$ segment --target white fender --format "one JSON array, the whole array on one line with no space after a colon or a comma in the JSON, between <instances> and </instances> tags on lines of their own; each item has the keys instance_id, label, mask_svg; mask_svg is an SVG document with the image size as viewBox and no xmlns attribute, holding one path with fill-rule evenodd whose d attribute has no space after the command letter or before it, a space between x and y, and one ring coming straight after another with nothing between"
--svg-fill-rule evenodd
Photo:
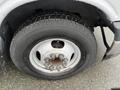
<instances>
[{"instance_id":1,"label":"white fender","mask_svg":"<svg viewBox=\"0 0 120 90\"><path fill-rule=\"evenodd\" d=\"M77 1L82 2L92 5L96 7L105 13L108 19L113 22L116 21L120 20L120 18L117 12L110 3L106 0L74 0Z\"/></svg>"}]
</instances>

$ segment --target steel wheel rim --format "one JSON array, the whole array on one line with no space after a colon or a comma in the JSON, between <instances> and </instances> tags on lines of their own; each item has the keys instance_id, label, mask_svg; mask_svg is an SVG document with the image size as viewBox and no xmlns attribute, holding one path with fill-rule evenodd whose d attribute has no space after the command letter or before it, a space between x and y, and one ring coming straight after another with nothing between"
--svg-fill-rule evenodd
<instances>
[{"instance_id":1,"label":"steel wheel rim","mask_svg":"<svg viewBox=\"0 0 120 90\"><path fill-rule=\"evenodd\" d=\"M57 75L61 75L72 69L76 66L77 66L81 59L81 51L80 49L76 44L69 40L65 39L58 38L54 38L52 39L48 39L40 42L34 46L30 52L29 57L31 65L36 69L45 74L50 75L56 76Z\"/></svg>"}]
</instances>

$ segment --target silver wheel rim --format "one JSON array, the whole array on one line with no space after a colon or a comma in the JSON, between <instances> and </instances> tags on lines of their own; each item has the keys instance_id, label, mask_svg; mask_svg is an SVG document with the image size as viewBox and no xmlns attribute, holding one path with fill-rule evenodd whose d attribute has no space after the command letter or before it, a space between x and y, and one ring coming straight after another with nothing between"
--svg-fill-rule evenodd
<instances>
[{"instance_id":1,"label":"silver wheel rim","mask_svg":"<svg viewBox=\"0 0 120 90\"><path fill-rule=\"evenodd\" d=\"M80 62L81 58L81 51L79 47L77 45L70 41L65 39L58 38L54 38L52 39L48 39L40 42L34 46L30 52L29 57L31 65L36 69L43 73L48 74L46 75L51 75L55 76L57 75L61 75L72 69Z\"/></svg>"}]
</instances>

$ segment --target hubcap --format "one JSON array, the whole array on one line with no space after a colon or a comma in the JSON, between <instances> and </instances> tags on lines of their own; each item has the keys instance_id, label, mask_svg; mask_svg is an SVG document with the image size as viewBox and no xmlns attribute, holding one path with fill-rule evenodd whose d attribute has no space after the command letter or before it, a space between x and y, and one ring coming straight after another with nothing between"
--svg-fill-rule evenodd
<instances>
[{"instance_id":1,"label":"hubcap","mask_svg":"<svg viewBox=\"0 0 120 90\"><path fill-rule=\"evenodd\" d=\"M56 38L52 39L48 39L40 42L32 48L32 49L29 56L30 62L34 68L35 68L41 72L52 75L58 75L63 74L67 71L71 70L72 69L80 62L81 58L81 52L78 46L72 42L68 40L64 39Z\"/></svg>"}]
</instances>

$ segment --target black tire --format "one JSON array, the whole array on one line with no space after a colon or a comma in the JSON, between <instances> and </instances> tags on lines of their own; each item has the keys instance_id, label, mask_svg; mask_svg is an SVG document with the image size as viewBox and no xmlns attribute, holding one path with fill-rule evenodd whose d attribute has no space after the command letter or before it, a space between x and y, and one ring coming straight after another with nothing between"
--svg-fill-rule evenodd
<instances>
[{"instance_id":1,"label":"black tire","mask_svg":"<svg viewBox=\"0 0 120 90\"><path fill-rule=\"evenodd\" d=\"M40 77L46 79L61 79L69 77L88 67L90 65L96 62L96 57L97 47L95 38L92 32L87 27L83 26L83 25L71 20L63 19L45 19L43 20L39 20L28 25L23 27L23 28L16 33L12 40L10 48L10 55L14 63L20 70L37 77ZM71 40L81 48L82 56L81 60L78 65L75 65L77 66L64 74L65 75L51 76L47 75L36 69L32 66L29 60L29 54L31 50L31 49L36 43L49 38L53 38L54 37L59 37L64 38L70 40Z\"/></svg>"}]
</instances>

